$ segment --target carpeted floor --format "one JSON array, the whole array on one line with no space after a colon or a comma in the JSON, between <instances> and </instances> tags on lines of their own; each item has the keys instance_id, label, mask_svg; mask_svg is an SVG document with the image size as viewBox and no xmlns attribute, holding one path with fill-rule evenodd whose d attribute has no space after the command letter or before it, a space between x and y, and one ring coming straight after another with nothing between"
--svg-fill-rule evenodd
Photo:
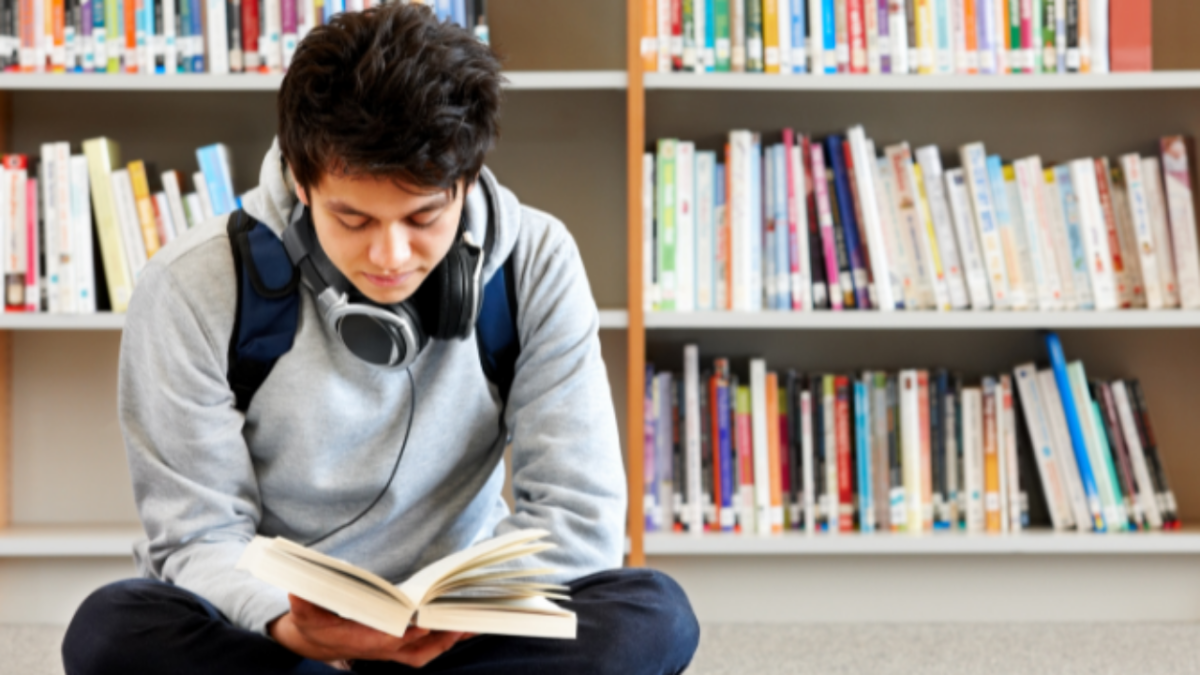
<instances>
[{"instance_id":1,"label":"carpeted floor","mask_svg":"<svg viewBox=\"0 0 1200 675\"><path fill-rule=\"evenodd\" d=\"M843 625L781 625L707 624L690 675L723 675L762 674L883 675L917 673L924 675L1059 675L1200 674L1200 624L945 624L923 625L873 624ZM0 625L0 675L62 675L59 649L64 629L56 626Z\"/></svg>"}]
</instances>

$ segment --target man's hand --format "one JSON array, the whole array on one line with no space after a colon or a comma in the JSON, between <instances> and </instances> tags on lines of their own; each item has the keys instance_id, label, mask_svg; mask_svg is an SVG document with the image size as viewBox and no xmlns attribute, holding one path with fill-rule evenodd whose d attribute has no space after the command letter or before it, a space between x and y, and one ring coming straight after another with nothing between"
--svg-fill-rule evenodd
<instances>
[{"instance_id":1,"label":"man's hand","mask_svg":"<svg viewBox=\"0 0 1200 675\"><path fill-rule=\"evenodd\" d=\"M328 662L347 660L393 661L416 668L422 667L446 651L460 640L471 636L467 633L431 631L412 626L399 638L346 619L289 593L290 611L268 624L268 631L272 638L292 651L307 658Z\"/></svg>"}]
</instances>

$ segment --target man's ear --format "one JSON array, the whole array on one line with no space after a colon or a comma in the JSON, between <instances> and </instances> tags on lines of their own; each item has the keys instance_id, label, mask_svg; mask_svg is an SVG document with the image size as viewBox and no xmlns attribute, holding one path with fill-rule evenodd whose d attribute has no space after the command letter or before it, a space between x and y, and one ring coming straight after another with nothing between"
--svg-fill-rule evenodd
<instances>
[{"instance_id":1,"label":"man's ear","mask_svg":"<svg viewBox=\"0 0 1200 675\"><path fill-rule=\"evenodd\" d=\"M290 168L289 166L288 171L289 175L292 179L292 182L295 186L295 192L298 199L307 207L311 207L307 190L297 182L295 180Z\"/></svg>"}]
</instances>

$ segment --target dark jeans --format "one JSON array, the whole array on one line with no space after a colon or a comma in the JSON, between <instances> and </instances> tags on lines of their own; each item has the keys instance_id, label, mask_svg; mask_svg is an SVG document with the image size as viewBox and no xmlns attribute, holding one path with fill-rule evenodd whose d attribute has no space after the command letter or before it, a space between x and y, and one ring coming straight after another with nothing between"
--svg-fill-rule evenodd
<instances>
[{"instance_id":1,"label":"dark jeans","mask_svg":"<svg viewBox=\"0 0 1200 675\"><path fill-rule=\"evenodd\" d=\"M392 662L356 662L352 672L364 675L398 675L404 673L564 673L677 674L687 667L699 643L699 626L684 591L669 576L653 570L625 568L601 572L569 583L572 600L561 604L578 615L577 639L564 640L482 635L460 643L419 670ZM300 657L265 635L236 627L203 597L169 583L147 579L125 579L97 589L80 605L65 635L62 651L66 675L135 675L157 673L219 675L331 675L345 672L321 662Z\"/></svg>"}]
</instances>

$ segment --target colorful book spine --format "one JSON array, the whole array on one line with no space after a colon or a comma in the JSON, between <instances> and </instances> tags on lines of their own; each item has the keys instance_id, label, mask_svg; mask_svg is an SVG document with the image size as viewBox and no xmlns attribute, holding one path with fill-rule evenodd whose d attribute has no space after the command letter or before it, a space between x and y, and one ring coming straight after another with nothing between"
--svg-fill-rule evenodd
<instances>
[{"instance_id":1,"label":"colorful book spine","mask_svg":"<svg viewBox=\"0 0 1200 675\"><path fill-rule=\"evenodd\" d=\"M1142 157L1141 162L1141 174L1153 231L1154 249L1158 258L1158 268L1160 276L1160 288L1165 308L1176 308L1180 306L1179 288L1176 273L1177 267L1170 232L1160 164L1157 157Z\"/></svg>"},{"instance_id":2,"label":"colorful book spine","mask_svg":"<svg viewBox=\"0 0 1200 675\"><path fill-rule=\"evenodd\" d=\"M1160 143L1165 193L1182 307L1186 309L1200 308L1200 249L1197 242L1195 210L1192 185L1194 152L1187 141L1181 135L1162 138Z\"/></svg>"},{"instance_id":3,"label":"colorful book spine","mask_svg":"<svg viewBox=\"0 0 1200 675\"><path fill-rule=\"evenodd\" d=\"M1044 337L1048 350L1051 366L1060 396L1072 447L1082 482L1091 519L1092 529L1098 532L1106 532L1106 516L1104 512L1098 487L1080 416L1083 412L1078 409L1061 344L1057 335L1052 332L1045 332Z\"/></svg>"},{"instance_id":4,"label":"colorful book spine","mask_svg":"<svg viewBox=\"0 0 1200 675\"><path fill-rule=\"evenodd\" d=\"M755 532L759 534L772 534L771 488L768 437L767 404L767 377L764 359L751 359L750 366L751 421L752 426L754 503Z\"/></svg>"},{"instance_id":5,"label":"colorful book spine","mask_svg":"<svg viewBox=\"0 0 1200 675\"><path fill-rule=\"evenodd\" d=\"M990 309L992 301L988 283L988 276L978 238L978 234L967 191L967 183L964 171L960 168L945 172L946 191L964 273L971 309L982 310Z\"/></svg>"},{"instance_id":6,"label":"colorful book spine","mask_svg":"<svg viewBox=\"0 0 1200 675\"><path fill-rule=\"evenodd\" d=\"M1008 309L1012 307L1005 254L996 217L985 150L983 144L975 143L960 148L960 156L967 180L968 190L974 213L992 297L992 304L995 309Z\"/></svg>"},{"instance_id":7,"label":"colorful book spine","mask_svg":"<svg viewBox=\"0 0 1200 675\"><path fill-rule=\"evenodd\" d=\"M858 488L858 501L860 517L860 531L864 533L875 532L875 513L873 489L871 433L869 432L870 408L867 383L856 379L853 384L855 432L854 437L855 441Z\"/></svg>"},{"instance_id":8,"label":"colorful book spine","mask_svg":"<svg viewBox=\"0 0 1200 675\"><path fill-rule=\"evenodd\" d=\"M1012 215L1010 211L1011 206L1000 157L996 155L987 157L986 164L991 186L992 200L1000 243L1006 265L1005 272L1009 290L1009 305L1012 309L1023 310L1029 307L1029 299L1026 293L1025 283Z\"/></svg>"}]
</instances>

